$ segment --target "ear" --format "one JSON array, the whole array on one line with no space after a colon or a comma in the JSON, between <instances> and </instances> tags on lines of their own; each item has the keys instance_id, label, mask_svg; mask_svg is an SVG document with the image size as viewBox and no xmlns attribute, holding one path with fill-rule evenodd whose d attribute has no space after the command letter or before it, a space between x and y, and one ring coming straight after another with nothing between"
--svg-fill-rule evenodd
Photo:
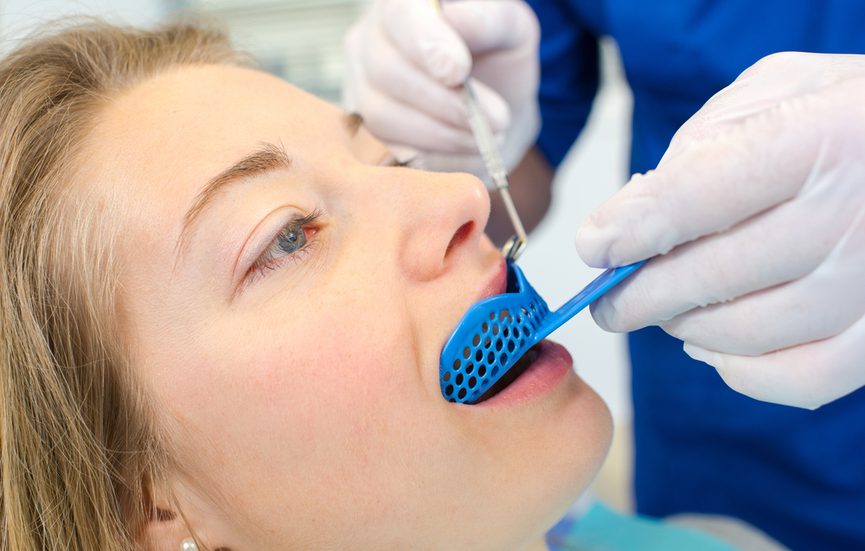
<instances>
[{"instance_id":1,"label":"ear","mask_svg":"<svg viewBox=\"0 0 865 551\"><path fill-rule=\"evenodd\" d=\"M140 548L144 551L179 551L183 540L191 536L191 530L180 510L177 500L169 488L159 487L148 485L148 507L150 514L142 537L144 541L140 542Z\"/></svg>"},{"instance_id":2,"label":"ear","mask_svg":"<svg viewBox=\"0 0 865 551\"><path fill-rule=\"evenodd\" d=\"M151 513L142 537L146 540L139 547L145 551L180 551L183 540L195 536L200 550L228 551L236 547L238 539L237 534L233 533L230 518L209 499L205 498L201 492L196 491L180 477L173 477L160 484L150 484L147 491L149 506Z\"/></svg>"}]
</instances>

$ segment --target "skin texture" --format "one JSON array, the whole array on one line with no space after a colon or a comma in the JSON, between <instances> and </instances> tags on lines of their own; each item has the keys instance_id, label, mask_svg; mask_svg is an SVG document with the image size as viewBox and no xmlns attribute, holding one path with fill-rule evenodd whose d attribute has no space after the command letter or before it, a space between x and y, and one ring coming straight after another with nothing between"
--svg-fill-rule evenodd
<instances>
[{"instance_id":1,"label":"skin texture","mask_svg":"<svg viewBox=\"0 0 865 551\"><path fill-rule=\"evenodd\" d=\"M179 68L143 82L113 99L100 115L83 151L77 183L104 205L105 222L116 228L123 337L132 351L132 366L155 405L179 468L170 474L170 492L155 491L159 508L181 513L202 543L211 548L250 549L538 549L543 534L592 478L606 451L610 434L609 414L599 398L573 374L546 396L500 408L455 405L442 400L438 383L438 357L445 339L501 266L501 257L483 233L490 203L481 182L466 174L436 174L389 166L388 150L362 128L352 137L339 110L266 73L236 67L198 66ZM264 142L282 146L292 165L223 188L203 211L180 249L177 244L185 214L206 182ZM321 216L307 227L308 247L250 278L249 267L287 222L317 210ZM155 548L175 549L190 532L178 516L151 525Z\"/></svg>"}]
</instances>

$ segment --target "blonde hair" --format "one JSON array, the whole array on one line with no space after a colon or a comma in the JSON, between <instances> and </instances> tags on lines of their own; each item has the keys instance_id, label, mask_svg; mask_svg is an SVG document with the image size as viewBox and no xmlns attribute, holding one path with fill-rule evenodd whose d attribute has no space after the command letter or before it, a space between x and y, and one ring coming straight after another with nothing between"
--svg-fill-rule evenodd
<instances>
[{"instance_id":1,"label":"blonde hair","mask_svg":"<svg viewBox=\"0 0 865 551\"><path fill-rule=\"evenodd\" d=\"M99 109L120 92L168 68L185 64L248 64L247 59L233 50L222 33L196 24L176 23L153 31L125 28L93 20L31 39L0 62L0 330L0 510L2 514L1 550L73 549L85 551L139 548L145 524L157 514L149 498L149 485L160 479L168 460L159 433L129 366L119 333L110 230L99 226L100 205L77 195L70 181L74 176L77 149Z\"/></svg>"}]
</instances>

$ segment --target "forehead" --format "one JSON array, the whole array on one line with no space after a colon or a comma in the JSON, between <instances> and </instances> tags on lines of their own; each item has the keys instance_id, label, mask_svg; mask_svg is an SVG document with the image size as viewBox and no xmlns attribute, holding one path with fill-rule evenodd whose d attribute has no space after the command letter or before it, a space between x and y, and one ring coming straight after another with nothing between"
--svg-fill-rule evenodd
<instances>
[{"instance_id":1,"label":"forehead","mask_svg":"<svg viewBox=\"0 0 865 551\"><path fill-rule=\"evenodd\" d=\"M138 84L111 101L99 116L90 140L91 166L109 173L108 177L148 178L151 186L159 181L171 181L174 188L180 182L195 182L199 185L264 141L282 144L292 157L315 156L337 147L346 140L339 110L275 77L256 70L228 66L204 65L175 68Z\"/></svg>"},{"instance_id":2,"label":"forehead","mask_svg":"<svg viewBox=\"0 0 865 551\"><path fill-rule=\"evenodd\" d=\"M109 205L106 220L123 237L117 244L119 256L135 263L135 271L148 271L143 259L153 266L171 256L186 211L206 182L265 142L282 145L294 163L319 166L341 151L346 153L350 145L340 110L275 77L256 70L228 66L203 65L180 67L155 76L110 99L97 116L81 150L75 183Z\"/></svg>"}]
</instances>

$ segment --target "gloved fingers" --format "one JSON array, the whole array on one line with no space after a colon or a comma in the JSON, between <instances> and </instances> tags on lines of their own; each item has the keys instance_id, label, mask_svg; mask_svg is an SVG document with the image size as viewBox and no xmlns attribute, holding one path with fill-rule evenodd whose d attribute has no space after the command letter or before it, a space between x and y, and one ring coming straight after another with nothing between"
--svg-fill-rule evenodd
<instances>
[{"instance_id":1,"label":"gloved fingers","mask_svg":"<svg viewBox=\"0 0 865 551\"><path fill-rule=\"evenodd\" d=\"M663 165L666 159L699 142L710 139L747 119L774 108L779 104L792 98L815 93L848 78L852 71L864 72L861 56L851 55L820 54L797 52L779 52L763 58L747 69L732 83L712 96L698 112L694 115L676 132L667 151L658 166Z\"/></svg>"},{"instance_id":2,"label":"gloved fingers","mask_svg":"<svg viewBox=\"0 0 865 551\"><path fill-rule=\"evenodd\" d=\"M445 19L431 0L380 0L373 5L373 16L387 38L392 41L397 50L403 53L410 62L444 85L452 87L462 83L468 75L472 65L471 55L464 41Z\"/></svg>"},{"instance_id":3,"label":"gloved fingers","mask_svg":"<svg viewBox=\"0 0 865 551\"><path fill-rule=\"evenodd\" d=\"M865 316L842 333L833 337L754 357L720 353L688 344L684 348L686 353L693 358L714 366L727 385L738 392L762 401L799 407L813 409L853 392L865 385L865 371L862 360L865 355Z\"/></svg>"},{"instance_id":4,"label":"gloved fingers","mask_svg":"<svg viewBox=\"0 0 865 551\"><path fill-rule=\"evenodd\" d=\"M798 279L810 273L832 256L846 235L848 240L861 233L865 242L865 222L861 221L863 199L856 200L861 181L865 181L865 169L849 163L825 174L815 169L797 197L751 218L726 231L710 235L682 245L665 255L654 258L636 274L593 304L592 314L601 327L611 331L624 332L670 320L694 308L730 301L748 294ZM849 265L865 264L865 253L860 261L846 260Z\"/></svg>"},{"instance_id":5,"label":"gloved fingers","mask_svg":"<svg viewBox=\"0 0 865 551\"><path fill-rule=\"evenodd\" d=\"M849 201L856 206L851 209L833 209L831 204L825 205L828 212L844 218L849 216L854 220L842 220L843 234L825 240L818 225L812 224L815 236L802 242L826 242L832 244L832 248L817 268L800 279L745 296L733 301L690 311L662 324L665 331L693 345L721 352L743 355L757 355L836 335L845 330L865 313L865 209L854 201Z\"/></svg>"},{"instance_id":6,"label":"gloved fingers","mask_svg":"<svg viewBox=\"0 0 865 551\"><path fill-rule=\"evenodd\" d=\"M467 162L458 169L479 174L473 167L479 166L479 155L469 128L462 90L458 88L471 73L476 97L502 150L504 164L509 169L516 166L538 133L537 87L539 68L537 53L539 26L533 12L517 0L480 1L466 0L453 7L446 1L441 11L429 0L375 0L365 15L348 33L345 41L346 75L344 82L344 103L347 108L363 115L370 130L390 146L420 150L432 170L455 165L443 155L456 155ZM473 58L465 41L477 49L477 60ZM445 11L453 12L454 24L445 18ZM444 159L442 166L431 165L433 159ZM454 27L460 27L468 36L462 37ZM479 22L470 20L480 13Z\"/></svg>"},{"instance_id":7,"label":"gloved fingers","mask_svg":"<svg viewBox=\"0 0 865 551\"><path fill-rule=\"evenodd\" d=\"M482 160L476 152L468 154L463 153L443 154L423 152L412 162L412 166L424 170L429 170L439 172L467 172L475 175L484 181L488 188L492 185L486 172L486 168Z\"/></svg>"},{"instance_id":8,"label":"gloved fingers","mask_svg":"<svg viewBox=\"0 0 865 551\"><path fill-rule=\"evenodd\" d=\"M668 252L677 245L727 228L794 196L806 182L821 148L825 123L820 118L823 110L809 105L813 98L807 97L745 122L711 140L695 145L668 159L662 167L643 175L635 175L627 185L593 213L577 232L576 243L578 252L587 264L598 267L622 265Z\"/></svg>"},{"instance_id":9,"label":"gloved fingers","mask_svg":"<svg viewBox=\"0 0 865 551\"><path fill-rule=\"evenodd\" d=\"M504 134L508 129L511 123L511 113L509 105L501 95L494 89L481 80L473 79L471 84L476 100L482 111L485 115L491 130L499 141L500 148L504 139Z\"/></svg>"},{"instance_id":10,"label":"gloved fingers","mask_svg":"<svg viewBox=\"0 0 865 551\"><path fill-rule=\"evenodd\" d=\"M834 336L844 331L865 314L865 293L861 282L865 280L865 268L862 268L855 280L851 281L825 270L819 270L799 280L745 296L734 301L691 310L660 325L666 332L692 345L729 354L755 356Z\"/></svg>"},{"instance_id":11,"label":"gloved fingers","mask_svg":"<svg viewBox=\"0 0 865 551\"><path fill-rule=\"evenodd\" d=\"M380 34L373 33L368 39L372 42L364 50L363 64L370 86L379 91L382 96L389 96L406 106L413 108L458 129L470 130L467 111L460 89L445 86L406 60L402 53L398 52L388 40ZM509 112L507 104L499 95L485 87L476 86L479 105L486 116L494 132L506 130L509 120Z\"/></svg>"},{"instance_id":12,"label":"gloved fingers","mask_svg":"<svg viewBox=\"0 0 865 551\"><path fill-rule=\"evenodd\" d=\"M438 119L399 102L364 83L358 83L359 106L358 111L364 118L366 127L371 133L384 142L425 151L441 153L477 153L477 148L470 130L452 127Z\"/></svg>"},{"instance_id":13,"label":"gloved fingers","mask_svg":"<svg viewBox=\"0 0 865 551\"><path fill-rule=\"evenodd\" d=\"M537 19L529 6L521 0L500 0L493 2L486 0L464 0L456 2L445 2L443 6L444 18L464 41L472 55L476 57L500 50L523 49L532 47L539 39L540 31Z\"/></svg>"},{"instance_id":14,"label":"gloved fingers","mask_svg":"<svg viewBox=\"0 0 865 551\"><path fill-rule=\"evenodd\" d=\"M457 92L454 88L443 85L423 69L418 67L405 57L405 54L397 49L383 33L367 33L366 43L360 45L361 62L368 85L378 91L384 96L390 96L396 101L423 112L449 125L459 128L468 129L466 109Z\"/></svg>"},{"instance_id":15,"label":"gloved fingers","mask_svg":"<svg viewBox=\"0 0 865 551\"><path fill-rule=\"evenodd\" d=\"M536 105L540 70L538 52L540 29L536 16L525 2L513 0L487 1L467 0L446 3L446 15L467 42L473 54L474 64L470 73L476 82L481 82L497 92L514 111L510 115L516 119L520 118L519 111L530 110ZM529 131L530 127L520 130ZM450 17L453 13L459 17Z\"/></svg>"},{"instance_id":16,"label":"gloved fingers","mask_svg":"<svg viewBox=\"0 0 865 551\"><path fill-rule=\"evenodd\" d=\"M865 68L860 54L830 54L786 51L774 53L762 58L741 73L730 88L731 92L738 96L734 103L752 103L775 104L793 97L817 93L852 78L865 76Z\"/></svg>"}]
</instances>

